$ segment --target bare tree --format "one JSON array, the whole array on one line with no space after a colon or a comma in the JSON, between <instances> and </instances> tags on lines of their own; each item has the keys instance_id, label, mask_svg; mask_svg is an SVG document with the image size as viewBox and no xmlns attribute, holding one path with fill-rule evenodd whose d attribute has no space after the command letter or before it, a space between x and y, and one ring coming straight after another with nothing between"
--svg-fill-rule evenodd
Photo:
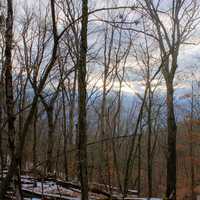
<instances>
[{"instance_id":1,"label":"bare tree","mask_svg":"<svg viewBox=\"0 0 200 200\"><path fill-rule=\"evenodd\" d=\"M187 40L194 28L196 23L195 21L198 7L197 2L192 0L188 2L180 0L175 0L171 1L171 9L170 13L166 11L164 14L168 15L171 22L170 32L167 26L161 18L161 14L159 10L161 4L160 0L156 2L145 0L145 8L153 23L157 32L155 37L159 44L161 57L163 61L162 69L162 73L164 77L166 83L167 93L167 116L168 138L168 144L167 167L167 190L166 192L167 198L174 200L176 199L176 140L177 128L174 110L174 88L173 84L176 72L178 65L178 58L180 46ZM183 22L184 19L187 22ZM141 3L142 7L144 5Z\"/></svg>"},{"instance_id":2,"label":"bare tree","mask_svg":"<svg viewBox=\"0 0 200 200\"><path fill-rule=\"evenodd\" d=\"M7 175L4 179L1 184L1 189L0 196L2 199L4 198L11 181L12 178L15 173L16 169L18 169L20 165L23 150L28 129L31 121L32 121L37 103L39 96L39 95L43 89L49 74L56 60L57 51L58 43L57 29L55 20L55 16L54 1L52 0L51 3L51 11L52 15L53 29L54 43L50 61L47 65L43 76L39 82L38 89L36 94L33 99L32 103L31 108L25 121L23 128L21 132L21 139L19 143L18 143L12 156ZM12 47L12 41L9 41L10 36L12 40L12 29L10 32L10 28L12 28L12 21L10 24L9 20L12 19L12 10L11 11L11 18L8 19L9 24L8 28L9 27L7 36L8 38L8 47ZM10 68L10 66L11 58L12 57L9 58L11 55L11 50L12 49L8 50L8 61L7 59ZM12 3L13 2L9 1L9 13L11 8L12 9ZM8 71L10 74L10 69ZM11 141L12 143L12 139L11 137Z\"/></svg>"},{"instance_id":3,"label":"bare tree","mask_svg":"<svg viewBox=\"0 0 200 200\"><path fill-rule=\"evenodd\" d=\"M87 40L88 18L88 1L86 0L82 0L82 10L81 31L80 52L79 56L78 65L78 90L79 94L78 99L78 112L79 114L78 119L78 123L79 153L80 177L82 198L82 200L88 200L88 184L87 163L87 124L86 117L87 119L86 106L86 97L87 93L86 88L86 69L87 47Z\"/></svg>"},{"instance_id":4,"label":"bare tree","mask_svg":"<svg viewBox=\"0 0 200 200\"><path fill-rule=\"evenodd\" d=\"M15 150L15 136L16 138L15 131L15 126L14 105L13 84L13 80L12 75L13 77L12 66L12 58L13 38L13 4L12 0L8 0L7 3L7 16L6 21L5 42L5 61L4 65L5 71L5 82L6 102L6 109L8 125L8 136L10 155L11 159L13 159ZM13 173L14 175L14 182L16 190L16 198L20 200L22 197L20 181L20 165L17 165ZM6 183L4 184L3 182L2 186L6 185ZM1 193L2 195L2 190Z\"/></svg>"}]
</instances>

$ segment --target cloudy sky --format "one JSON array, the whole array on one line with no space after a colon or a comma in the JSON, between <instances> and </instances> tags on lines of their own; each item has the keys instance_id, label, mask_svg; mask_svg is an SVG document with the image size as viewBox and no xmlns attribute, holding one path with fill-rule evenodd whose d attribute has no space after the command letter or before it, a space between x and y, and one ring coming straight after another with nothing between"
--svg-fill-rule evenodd
<instances>
[{"instance_id":1,"label":"cloudy sky","mask_svg":"<svg viewBox=\"0 0 200 200\"><path fill-rule=\"evenodd\" d=\"M181 94L188 91L188 90L191 86L191 78L192 70L195 75L195 78L199 78L200 74L200 71L198 65L199 65L200 57L200 27L196 27L195 31L191 36L189 41L188 39L187 44L181 46L179 57L178 60L179 69L178 67L177 78L178 81L176 82L177 94L179 93ZM98 8L102 8L108 6L113 2L117 2L116 5L121 6L135 5L134 4L134 0L120 0L116 1L104 0L89 0L89 4L92 9ZM39 0L35 1L29 0L14 0L15 3L16 1L16 12L18 15L23 12L22 8L24 4L26 4L31 7L36 8L36 2L40 2L43 6L47 5L49 1L47 0ZM141 89L143 89L141 82L135 80L134 84L129 83L124 84L123 90L128 93L131 93L141 91ZM164 10L170 6L170 0L163 0L160 9ZM95 36L89 36L89 42L96 41L96 40ZM101 12L103 13L98 13L99 17L103 17L105 13ZM163 20L167 22L167 18L165 19ZM133 61L130 57L131 62L128 63L130 63ZM94 78L94 83L96 83L96 81ZM116 89L118 85L116 82ZM93 17L95 16L90 16Z\"/></svg>"}]
</instances>

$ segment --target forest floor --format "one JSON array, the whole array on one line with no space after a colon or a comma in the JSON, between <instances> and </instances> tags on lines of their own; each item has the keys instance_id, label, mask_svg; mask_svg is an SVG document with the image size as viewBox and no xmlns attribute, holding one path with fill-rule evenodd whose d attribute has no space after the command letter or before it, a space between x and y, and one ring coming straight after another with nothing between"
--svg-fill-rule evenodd
<instances>
[{"instance_id":1,"label":"forest floor","mask_svg":"<svg viewBox=\"0 0 200 200\"><path fill-rule=\"evenodd\" d=\"M76 183L72 182L67 182L59 179L53 178L36 178L30 175L22 175L21 178L22 189L24 197L25 200L80 200L81 198L81 194L80 185ZM92 183L94 184L90 184L89 195L89 199L92 200L105 200L113 198L111 199L119 200L124 199L122 195L119 191L118 188L113 187L112 190L112 195L108 191L104 185L96 184L98 183ZM135 190L129 190L126 198L124 198L126 200L147 200L147 198L138 198L137 191ZM15 198L12 191L11 191L9 192L8 193L8 199L12 199L14 200ZM156 198L151 198L151 200L160 200L162 199Z\"/></svg>"}]
</instances>

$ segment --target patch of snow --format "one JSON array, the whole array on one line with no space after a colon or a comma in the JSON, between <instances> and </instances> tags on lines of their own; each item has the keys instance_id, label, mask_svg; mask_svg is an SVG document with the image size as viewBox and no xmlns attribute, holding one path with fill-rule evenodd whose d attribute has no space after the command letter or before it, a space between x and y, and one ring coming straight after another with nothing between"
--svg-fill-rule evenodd
<instances>
[{"instance_id":1,"label":"patch of snow","mask_svg":"<svg viewBox=\"0 0 200 200\"><path fill-rule=\"evenodd\" d=\"M145 198L134 198L134 200L163 200L160 198L149 198L151 199Z\"/></svg>"}]
</instances>

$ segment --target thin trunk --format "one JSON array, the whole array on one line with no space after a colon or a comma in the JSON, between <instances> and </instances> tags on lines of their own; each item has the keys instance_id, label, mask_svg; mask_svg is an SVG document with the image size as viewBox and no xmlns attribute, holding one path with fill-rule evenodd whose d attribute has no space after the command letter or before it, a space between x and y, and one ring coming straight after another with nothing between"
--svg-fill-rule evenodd
<instances>
[{"instance_id":1,"label":"thin trunk","mask_svg":"<svg viewBox=\"0 0 200 200\"><path fill-rule=\"evenodd\" d=\"M137 187L138 193L140 196L141 182L141 136L139 136L138 143L138 182ZM142 134L142 133L143 132L139 133Z\"/></svg>"},{"instance_id":2,"label":"thin trunk","mask_svg":"<svg viewBox=\"0 0 200 200\"><path fill-rule=\"evenodd\" d=\"M193 158L194 160L193 140L193 121L194 105L194 99L193 86L193 82L192 85L192 95L191 110L190 125L189 129L190 141L189 145L190 151L190 166L191 182L191 200L195 200L195 193L194 189L195 185L195 176L194 165Z\"/></svg>"},{"instance_id":3,"label":"thin trunk","mask_svg":"<svg viewBox=\"0 0 200 200\"><path fill-rule=\"evenodd\" d=\"M74 111L75 105L76 89L77 74L77 70L75 68L74 80L73 84L73 88L71 102L69 114L69 143L70 145L73 144L73 138L74 122Z\"/></svg>"},{"instance_id":4,"label":"thin trunk","mask_svg":"<svg viewBox=\"0 0 200 200\"><path fill-rule=\"evenodd\" d=\"M37 163L37 107L36 110L34 114L33 127L33 145L32 149L33 159L32 163L33 161L33 166L35 167Z\"/></svg>"},{"instance_id":5,"label":"thin trunk","mask_svg":"<svg viewBox=\"0 0 200 200\"><path fill-rule=\"evenodd\" d=\"M123 196L126 197L128 190L130 178L130 173L133 166L133 158L132 158L134 150L135 144L136 136L139 126L140 123L142 118L144 105L146 100L147 92L148 87L147 89L146 87L144 97L142 101L142 105L141 105L139 113L137 119L134 131L133 130L131 144L130 149L128 153L128 158L126 164L125 172L124 181Z\"/></svg>"},{"instance_id":6,"label":"thin trunk","mask_svg":"<svg viewBox=\"0 0 200 200\"><path fill-rule=\"evenodd\" d=\"M106 68L104 73L103 88L102 100L101 105L101 112L100 127L100 139L102 140L101 147L101 153L103 153L103 142L105 135L105 116L106 100L106 85L107 75L106 70L107 72Z\"/></svg>"},{"instance_id":7,"label":"thin trunk","mask_svg":"<svg viewBox=\"0 0 200 200\"><path fill-rule=\"evenodd\" d=\"M152 105L151 100L152 102L151 95L151 87L149 82L148 102L148 137L147 154L147 165L148 171L147 169L148 173L148 198L152 197L152 154L151 156L152 149L151 151L152 147L151 140L152 140L151 135L152 137L152 126L151 113Z\"/></svg>"},{"instance_id":8,"label":"thin trunk","mask_svg":"<svg viewBox=\"0 0 200 200\"><path fill-rule=\"evenodd\" d=\"M117 158L116 146L115 143L114 138L113 136L112 143L113 156L113 160L116 172L118 186L120 190L120 192L123 192L123 189L121 184L121 180L120 171L119 164Z\"/></svg>"},{"instance_id":9,"label":"thin trunk","mask_svg":"<svg viewBox=\"0 0 200 200\"><path fill-rule=\"evenodd\" d=\"M105 110L106 106L106 76L107 78L106 72L106 68L104 72L103 85L102 99L101 106L100 123L100 142L101 140L99 151L100 149L100 160L99 167L101 171L102 175L100 176L104 179L105 176L106 178L106 172L108 171L105 167L108 163L107 164L108 160L106 159L106 155L108 151L108 149L107 151L108 146L107 142L104 142L106 131L106 122L105 124L106 116ZM102 181L105 182L105 180Z\"/></svg>"},{"instance_id":10,"label":"thin trunk","mask_svg":"<svg viewBox=\"0 0 200 200\"><path fill-rule=\"evenodd\" d=\"M69 121L68 138L69 136L68 141L69 149L71 144L72 146L75 142L75 146L77 144L76 141L73 141L74 131L75 126L74 121L75 123L74 118L74 112L75 108L76 94L77 78L77 69L75 65L74 78L72 93L72 96L70 97L69 120ZM73 163L74 167L74 169L77 169L77 167L74 161L74 164L73 161L73 154L68 154L68 161L69 163ZM77 131L76 129L75 132L75 136L77 132ZM75 156L75 161L76 159L76 154Z\"/></svg>"},{"instance_id":11,"label":"thin trunk","mask_svg":"<svg viewBox=\"0 0 200 200\"><path fill-rule=\"evenodd\" d=\"M108 151L109 146L109 143L103 141L106 137L107 127L107 121L106 123L107 115L106 111L107 97L107 92L108 94L107 87L107 82L111 60L111 55L113 48L113 36L114 32L113 29L108 43L108 36L109 34L108 27L106 27L104 38L104 50L103 55L104 53L104 64L103 81L103 85L102 98L101 105L100 124L100 140L102 141L100 144L100 162L99 166L102 172L102 173L101 177L104 178L104 172L106 176L106 172L105 165L108 165L108 161L106 158L107 155L106 154L109 150ZM104 179L103 182L105 182Z\"/></svg>"},{"instance_id":12,"label":"thin trunk","mask_svg":"<svg viewBox=\"0 0 200 200\"><path fill-rule=\"evenodd\" d=\"M49 106L47 111L48 121L48 139L47 146L48 144L47 151L47 163L46 167L47 173L51 174L53 171L53 147L54 143L53 138L54 127L53 116L53 107L51 106Z\"/></svg>"},{"instance_id":13,"label":"thin trunk","mask_svg":"<svg viewBox=\"0 0 200 200\"><path fill-rule=\"evenodd\" d=\"M167 117L168 137L168 146L167 165L167 197L171 200L175 200L176 198L176 138L177 128L175 119L174 108L173 96L174 94L173 85L173 81L170 80L166 82L167 86Z\"/></svg>"},{"instance_id":14,"label":"thin trunk","mask_svg":"<svg viewBox=\"0 0 200 200\"><path fill-rule=\"evenodd\" d=\"M65 176L65 180L68 181L68 165L67 150L68 143L67 134L67 129L66 125L67 121L66 114L65 101L64 88L62 88L62 96L63 112L63 129L64 145L63 151L64 157L64 166Z\"/></svg>"},{"instance_id":15,"label":"thin trunk","mask_svg":"<svg viewBox=\"0 0 200 200\"><path fill-rule=\"evenodd\" d=\"M56 158L54 162L55 162L55 169L54 176L56 180L58 176L59 178L60 166L60 158L59 160L61 152L60 150L62 149L58 148L61 146L62 136L61 134L58 139L58 146L56 154ZM61 126L62 122L59 122L59 126Z\"/></svg>"},{"instance_id":16,"label":"thin trunk","mask_svg":"<svg viewBox=\"0 0 200 200\"><path fill-rule=\"evenodd\" d=\"M121 182L121 177L120 173L119 164L117 158L116 146L114 138L116 137L116 133L118 132L119 134L120 129L120 125L121 117L120 119L121 105L121 100L122 84L122 80L119 79L120 85L119 84L118 98L117 109L115 115L114 115L112 137L113 139L111 140L112 144L113 156L113 161L116 172L118 186L120 190L121 193L123 193L123 190Z\"/></svg>"},{"instance_id":17,"label":"thin trunk","mask_svg":"<svg viewBox=\"0 0 200 200\"><path fill-rule=\"evenodd\" d=\"M78 100L78 106L79 110L78 123L79 145L79 163L80 171L81 193L82 193L81 198L83 200L88 200L88 181L87 160L87 120L86 101L86 97L87 93L86 88L86 72L87 44L87 37L88 15L88 1L86 0L82 0L82 11L81 32L81 39L80 52L80 56L78 66L78 89L79 93Z\"/></svg>"}]
</instances>

